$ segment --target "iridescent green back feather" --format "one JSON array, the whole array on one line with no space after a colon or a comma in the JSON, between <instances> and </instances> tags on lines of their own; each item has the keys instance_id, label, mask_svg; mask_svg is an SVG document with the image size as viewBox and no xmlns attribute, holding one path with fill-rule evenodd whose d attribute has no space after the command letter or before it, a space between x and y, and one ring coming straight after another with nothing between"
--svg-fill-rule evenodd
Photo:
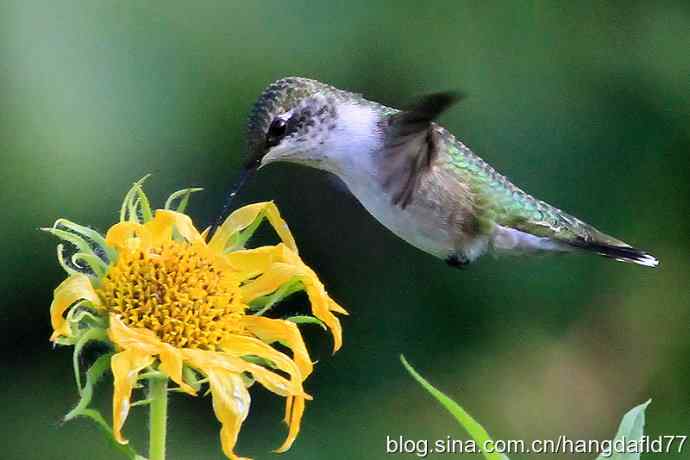
<instances>
[{"instance_id":1,"label":"iridescent green back feather","mask_svg":"<svg viewBox=\"0 0 690 460\"><path fill-rule=\"evenodd\" d=\"M578 219L530 195L510 182L506 177L500 174L447 131L442 129L448 155L449 166L455 169L464 182L468 184L473 194L474 205L481 225L488 231L496 224L515 229L537 236L547 237L567 242L578 240L591 241L615 245L624 245L626 244L601 232Z\"/></svg>"}]
</instances>

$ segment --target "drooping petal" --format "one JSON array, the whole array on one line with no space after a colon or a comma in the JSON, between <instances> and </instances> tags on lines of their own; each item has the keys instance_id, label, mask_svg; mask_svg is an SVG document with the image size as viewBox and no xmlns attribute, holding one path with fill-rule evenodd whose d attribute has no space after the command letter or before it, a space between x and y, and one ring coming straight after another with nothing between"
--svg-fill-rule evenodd
<instances>
[{"instance_id":1,"label":"drooping petal","mask_svg":"<svg viewBox=\"0 0 690 460\"><path fill-rule=\"evenodd\" d=\"M331 298L329 310L342 314L347 315L350 313L346 310L340 305L332 299Z\"/></svg>"},{"instance_id":2,"label":"drooping petal","mask_svg":"<svg viewBox=\"0 0 690 460\"><path fill-rule=\"evenodd\" d=\"M305 398L297 396L298 397L288 397L286 400L286 405L285 422L288 424L289 430L288 434L283 444L274 451L278 453L282 453L286 451L291 447L299 432L301 421L305 407Z\"/></svg>"},{"instance_id":3,"label":"drooping petal","mask_svg":"<svg viewBox=\"0 0 690 460\"><path fill-rule=\"evenodd\" d=\"M300 268L289 264L279 262L271 265L264 273L254 280L243 285L240 288L243 298L248 303L257 298L271 293L275 291L280 287L291 280L302 275Z\"/></svg>"},{"instance_id":4,"label":"drooping petal","mask_svg":"<svg viewBox=\"0 0 690 460\"><path fill-rule=\"evenodd\" d=\"M337 352L342 347L342 328L338 319L330 310L331 305L331 301L321 283L313 279L304 279L303 283L311 304L312 311L315 317L322 321L331 331L334 340L333 349L333 353Z\"/></svg>"},{"instance_id":5,"label":"drooping petal","mask_svg":"<svg viewBox=\"0 0 690 460\"><path fill-rule=\"evenodd\" d=\"M238 250L227 254L225 258L232 269L237 272L242 274L241 279L243 280L255 277L267 271L273 263L281 261L283 249L279 245L275 246L267 246L251 249Z\"/></svg>"},{"instance_id":6,"label":"drooping petal","mask_svg":"<svg viewBox=\"0 0 690 460\"><path fill-rule=\"evenodd\" d=\"M273 202L260 202L243 207L233 212L217 230L209 243L209 247L214 251L219 254L223 253L228 240L254 223L258 219L266 217L284 243L295 252L297 252L296 244L287 224L282 218L277 208Z\"/></svg>"},{"instance_id":7,"label":"drooping petal","mask_svg":"<svg viewBox=\"0 0 690 460\"><path fill-rule=\"evenodd\" d=\"M90 302L96 307L101 307L101 301L94 289L88 277L82 273L78 273L70 276L57 287L54 291L54 296L50 307L51 323L54 331L50 338L51 342L57 340L59 337L69 335L69 324L65 321L64 314L67 309L76 302L80 300L85 300Z\"/></svg>"},{"instance_id":8,"label":"drooping petal","mask_svg":"<svg viewBox=\"0 0 690 460\"><path fill-rule=\"evenodd\" d=\"M263 210L270 224L275 230L283 243L285 243L290 249L296 253L298 253L298 249L292 233L290 231L286 221L282 217L276 205L272 202L264 203L264 208Z\"/></svg>"},{"instance_id":9,"label":"drooping petal","mask_svg":"<svg viewBox=\"0 0 690 460\"><path fill-rule=\"evenodd\" d=\"M123 250L127 251L142 250L146 250L151 246L152 238L149 230L144 225L134 222L121 222L111 226L106 235L106 242L110 247L115 248L118 252Z\"/></svg>"},{"instance_id":10,"label":"drooping petal","mask_svg":"<svg viewBox=\"0 0 690 460\"><path fill-rule=\"evenodd\" d=\"M342 346L342 329L339 321L332 311L348 314L343 308L330 298L324 286L319 279L317 275L310 267L305 264L297 254L286 251L284 256L287 263L292 263L295 267L299 267L300 277L309 298L314 316L326 324L331 331L334 339L334 343L333 354Z\"/></svg>"},{"instance_id":11,"label":"drooping petal","mask_svg":"<svg viewBox=\"0 0 690 460\"><path fill-rule=\"evenodd\" d=\"M272 362L278 369L288 374L291 380L296 379L301 382L307 377L302 374L300 369L295 362L288 356L260 340L256 338L239 335L229 335L221 342L220 347L224 352L236 357L251 356L256 356Z\"/></svg>"},{"instance_id":12,"label":"drooping petal","mask_svg":"<svg viewBox=\"0 0 690 460\"><path fill-rule=\"evenodd\" d=\"M254 378L258 382L272 392L281 396L302 395L308 399L310 398L304 391L300 379L287 379L277 373L258 365L249 362L225 352L217 352L195 349L181 349L185 361L192 367L205 373L205 369L214 368L225 369L226 371L240 374L244 372L250 373Z\"/></svg>"},{"instance_id":13,"label":"drooping petal","mask_svg":"<svg viewBox=\"0 0 690 460\"><path fill-rule=\"evenodd\" d=\"M209 380L209 385L212 396L212 402L215 415L222 425L220 436L223 451L227 457L233 460L250 460L239 456L233 453L241 426L248 414L251 400L248 392L240 375L223 369L209 368L204 371Z\"/></svg>"},{"instance_id":14,"label":"drooping petal","mask_svg":"<svg viewBox=\"0 0 690 460\"><path fill-rule=\"evenodd\" d=\"M301 334L296 324L289 321L274 319L258 316L245 316L242 320L243 325L253 334L263 341L267 343L279 342L291 349L293 353L293 359L299 368L303 379L306 379L311 373L313 369L313 364L310 358Z\"/></svg>"},{"instance_id":15,"label":"drooping petal","mask_svg":"<svg viewBox=\"0 0 690 460\"><path fill-rule=\"evenodd\" d=\"M111 369L114 377L113 386L113 436L120 444L126 444L128 441L122 437L121 431L128 414L130 407L130 400L132 390L137 381L138 373L144 368L152 364L154 360L154 357L142 350L134 349L127 349L123 351L115 354L111 359Z\"/></svg>"},{"instance_id":16,"label":"drooping petal","mask_svg":"<svg viewBox=\"0 0 690 460\"><path fill-rule=\"evenodd\" d=\"M191 395L196 395L195 389L184 381L182 372L183 368L183 360L181 354L176 348L164 343L159 352L160 365L159 369L167 375L179 386L181 390Z\"/></svg>"},{"instance_id":17,"label":"drooping petal","mask_svg":"<svg viewBox=\"0 0 690 460\"><path fill-rule=\"evenodd\" d=\"M170 377L183 391L194 396L196 392L189 384L185 383L182 375L183 359L180 350L168 344L161 341L152 331L140 328L131 328L125 325L120 318L115 315L111 314L108 335L111 341L120 348L125 350L130 349L154 356L158 356L160 360L160 370Z\"/></svg>"},{"instance_id":18,"label":"drooping petal","mask_svg":"<svg viewBox=\"0 0 690 460\"><path fill-rule=\"evenodd\" d=\"M134 328L126 326L122 320L116 314L111 314L108 332L108 335L111 341L123 349L135 349L144 350L151 354L156 354L160 348L161 342L153 332L147 329L139 328Z\"/></svg>"},{"instance_id":19,"label":"drooping petal","mask_svg":"<svg viewBox=\"0 0 690 460\"><path fill-rule=\"evenodd\" d=\"M302 282L309 298L313 314L324 323L331 330L334 340L334 354L342 345L342 330L339 320L331 311L348 313L330 298L315 272L302 262L296 254L288 252L287 247L282 258L286 261L275 263L262 275L241 287L243 297L247 303L258 297L274 292L277 288L291 280L297 278Z\"/></svg>"},{"instance_id":20,"label":"drooping petal","mask_svg":"<svg viewBox=\"0 0 690 460\"><path fill-rule=\"evenodd\" d=\"M169 210L159 209L155 211L155 217L144 225L150 232L152 236L152 245L158 245L171 240L173 228L187 241L191 243L203 241L201 235L194 226L190 217L184 214Z\"/></svg>"}]
</instances>

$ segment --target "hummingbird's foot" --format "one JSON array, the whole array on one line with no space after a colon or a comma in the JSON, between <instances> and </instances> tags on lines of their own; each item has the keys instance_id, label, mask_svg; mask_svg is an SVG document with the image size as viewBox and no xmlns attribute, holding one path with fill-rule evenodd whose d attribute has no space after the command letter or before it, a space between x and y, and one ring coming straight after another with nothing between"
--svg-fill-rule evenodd
<instances>
[{"instance_id":1,"label":"hummingbird's foot","mask_svg":"<svg viewBox=\"0 0 690 460\"><path fill-rule=\"evenodd\" d=\"M454 268L463 269L467 267L470 263L470 261L467 257L455 254L449 257L445 260L448 265Z\"/></svg>"}]
</instances>

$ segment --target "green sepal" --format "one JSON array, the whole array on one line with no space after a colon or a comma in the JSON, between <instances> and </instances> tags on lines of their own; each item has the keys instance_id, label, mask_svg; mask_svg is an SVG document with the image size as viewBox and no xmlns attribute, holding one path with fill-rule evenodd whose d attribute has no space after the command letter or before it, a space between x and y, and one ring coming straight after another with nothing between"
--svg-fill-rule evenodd
<instances>
[{"instance_id":1,"label":"green sepal","mask_svg":"<svg viewBox=\"0 0 690 460\"><path fill-rule=\"evenodd\" d=\"M71 259L72 263L76 266L81 266L80 262L85 262L94 274L97 281L103 277L107 271L107 266L105 262L99 257L93 254L79 252L72 255Z\"/></svg>"},{"instance_id":2,"label":"green sepal","mask_svg":"<svg viewBox=\"0 0 690 460\"><path fill-rule=\"evenodd\" d=\"M60 265L67 274L71 276L77 274L85 274L71 267L70 265L65 262L63 254L64 250L64 244L57 244L57 258Z\"/></svg>"},{"instance_id":3,"label":"green sepal","mask_svg":"<svg viewBox=\"0 0 690 460\"><path fill-rule=\"evenodd\" d=\"M327 330L327 326L322 321L315 317L307 315L299 315L295 316L292 316L285 319L296 324L315 324L319 325L322 329Z\"/></svg>"},{"instance_id":4,"label":"green sepal","mask_svg":"<svg viewBox=\"0 0 690 460\"><path fill-rule=\"evenodd\" d=\"M130 408L135 407L148 405L153 401L150 399L143 399L130 403Z\"/></svg>"},{"instance_id":5,"label":"green sepal","mask_svg":"<svg viewBox=\"0 0 690 460\"><path fill-rule=\"evenodd\" d=\"M84 390L81 385L81 372L79 364L79 359L84 346L93 341L107 341L107 333L105 329L93 328L85 331L79 338L75 344L73 352L73 368L75 376L75 380L80 396L83 396Z\"/></svg>"},{"instance_id":6,"label":"green sepal","mask_svg":"<svg viewBox=\"0 0 690 460\"><path fill-rule=\"evenodd\" d=\"M79 252L94 254L92 249L86 240L79 235L69 231L52 227L50 228L42 228L41 230L45 231L61 239L69 242L76 246Z\"/></svg>"},{"instance_id":7,"label":"green sepal","mask_svg":"<svg viewBox=\"0 0 690 460\"><path fill-rule=\"evenodd\" d=\"M253 355L243 355L241 358L245 361L265 367L273 369L277 369L277 366L271 361L265 358L259 356Z\"/></svg>"},{"instance_id":8,"label":"green sepal","mask_svg":"<svg viewBox=\"0 0 690 460\"><path fill-rule=\"evenodd\" d=\"M93 396L94 387L102 377L105 372L110 368L110 361L113 353L108 353L99 357L86 372L86 382L80 393L80 399L78 403L64 418L65 422L83 414L84 410L86 410Z\"/></svg>"},{"instance_id":9,"label":"green sepal","mask_svg":"<svg viewBox=\"0 0 690 460\"><path fill-rule=\"evenodd\" d=\"M240 376L246 388L250 388L256 382L255 378L249 373L245 372L241 374L240 375Z\"/></svg>"},{"instance_id":10,"label":"green sepal","mask_svg":"<svg viewBox=\"0 0 690 460\"><path fill-rule=\"evenodd\" d=\"M192 187L177 191L171 194L165 202L164 209L168 210L172 210L172 207L175 201L179 199L177 207L173 210L182 214L186 209L191 193L197 192L203 190L203 188L197 187Z\"/></svg>"},{"instance_id":11,"label":"green sepal","mask_svg":"<svg viewBox=\"0 0 690 460\"><path fill-rule=\"evenodd\" d=\"M120 212L120 222L125 222L129 221L137 223L144 223L149 221L154 217L148 199L143 191L142 184L152 174L148 174L143 177L134 183L124 197ZM141 222L139 218L138 211L141 211L142 215Z\"/></svg>"},{"instance_id":12,"label":"green sepal","mask_svg":"<svg viewBox=\"0 0 690 460\"><path fill-rule=\"evenodd\" d=\"M53 228L58 230L58 227L64 227L74 233L82 236L91 241L103 250L107 258L110 263L114 262L117 256L116 251L107 244L104 237L97 231L88 227L77 224L64 218L60 218L54 223ZM88 249L91 249L90 244ZM90 252L93 253L92 249Z\"/></svg>"},{"instance_id":13,"label":"green sepal","mask_svg":"<svg viewBox=\"0 0 690 460\"><path fill-rule=\"evenodd\" d=\"M60 345L75 345L84 333L94 328L99 329L103 329L107 328L107 320L99 315L97 310L93 309L91 302L87 300L81 299L71 306L67 313L65 319L70 328L70 335L67 337L63 336L57 339L56 343Z\"/></svg>"},{"instance_id":14,"label":"green sepal","mask_svg":"<svg viewBox=\"0 0 690 460\"><path fill-rule=\"evenodd\" d=\"M90 419L95 422L111 443L117 450L132 460L144 460L144 458L138 455L134 449L129 445L124 445L117 442L114 438L112 428L98 410L88 408L93 396L94 388L109 368L113 353L109 353L99 357L91 366L86 373L86 381L78 403L64 418L65 423L66 422L78 417L85 417Z\"/></svg>"},{"instance_id":15,"label":"green sepal","mask_svg":"<svg viewBox=\"0 0 690 460\"><path fill-rule=\"evenodd\" d=\"M87 326L104 329L107 327L107 319L91 312L94 311L98 311L93 308L91 302L82 299L73 306L70 309L65 319L72 324L77 330L81 329L82 322L85 322Z\"/></svg>"},{"instance_id":16,"label":"green sepal","mask_svg":"<svg viewBox=\"0 0 690 460\"><path fill-rule=\"evenodd\" d=\"M187 366L183 366L182 373L183 378L184 382L191 386L194 390L198 392L201 388L202 384L207 383L208 379L202 377L198 372L191 368Z\"/></svg>"},{"instance_id":17,"label":"green sepal","mask_svg":"<svg viewBox=\"0 0 690 460\"><path fill-rule=\"evenodd\" d=\"M78 267L82 266L79 261L83 261L94 274L96 278L102 277L107 270L107 266L108 262L103 260L99 254L95 253L89 241L92 242L101 248L110 262L114 261L116 257L116 252L106 244L104 239L94 230L73 223L65 219L58 219L52 227L40 229L74 245L77 249L77 253L71 257L71 263ZM65 271L70 275L83 272L70 266L64 259L64 245L60 243L57 247L58 261ZM59 225L68 229L68 230L57 228Z\"/></svg>"},{"instance_id":18,"label":"green sepal","mask_svg":"<svg viewBox=\"0 0 690 460\"><path fill-rule=\"evenodd\" d=\"M403 365L413 378L452 415L469 434L478 446L484 446L493 442L487 431L468 413L458 404L446 395L432 385L419 374L416 371L401 354L400 359ZM483 451L482 454L488 460L509 460L506 455L494 452L487 452Z\"/></svg>"}]
</instances>

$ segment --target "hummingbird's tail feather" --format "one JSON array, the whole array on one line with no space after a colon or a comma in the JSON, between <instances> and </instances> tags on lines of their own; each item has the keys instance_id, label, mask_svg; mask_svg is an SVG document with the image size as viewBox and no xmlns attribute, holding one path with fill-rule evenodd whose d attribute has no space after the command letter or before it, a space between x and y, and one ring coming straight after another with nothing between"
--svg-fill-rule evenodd
<instances>
[{"instance_id":1,"label":"hummingbird's tail feather","mask_svg":"<svg viewBox=\"0 0 690 460\"><path fill-rule=\"evenodd\" d=\"M572 247L590 252L619 261L651 267L657 267L660 261L654 256L647 252L630 246L624 245L619 246L593 241L575 240L567 243Z\"/></svg>"},{"instance_id":2,"label":"hummingbird's tail feather","mask_svg":"<svg viewBox=\"0 0 690 460\"><path fill-rule=\"evenodd\" d=\"M551 252L569 252L573 251L596 254L619 261L631 263L649 267L655 267L659 265L659 260L651 254L604 233L576 218L555 209L554 214L561 226L557 231L545 231L543 227L530 226L526 223L517 228L512 228L499 225L495 227L495 231L492 238L492 244L494 249L500 252L506 251L510 253Z\"/></svg>"}]
</instances>

